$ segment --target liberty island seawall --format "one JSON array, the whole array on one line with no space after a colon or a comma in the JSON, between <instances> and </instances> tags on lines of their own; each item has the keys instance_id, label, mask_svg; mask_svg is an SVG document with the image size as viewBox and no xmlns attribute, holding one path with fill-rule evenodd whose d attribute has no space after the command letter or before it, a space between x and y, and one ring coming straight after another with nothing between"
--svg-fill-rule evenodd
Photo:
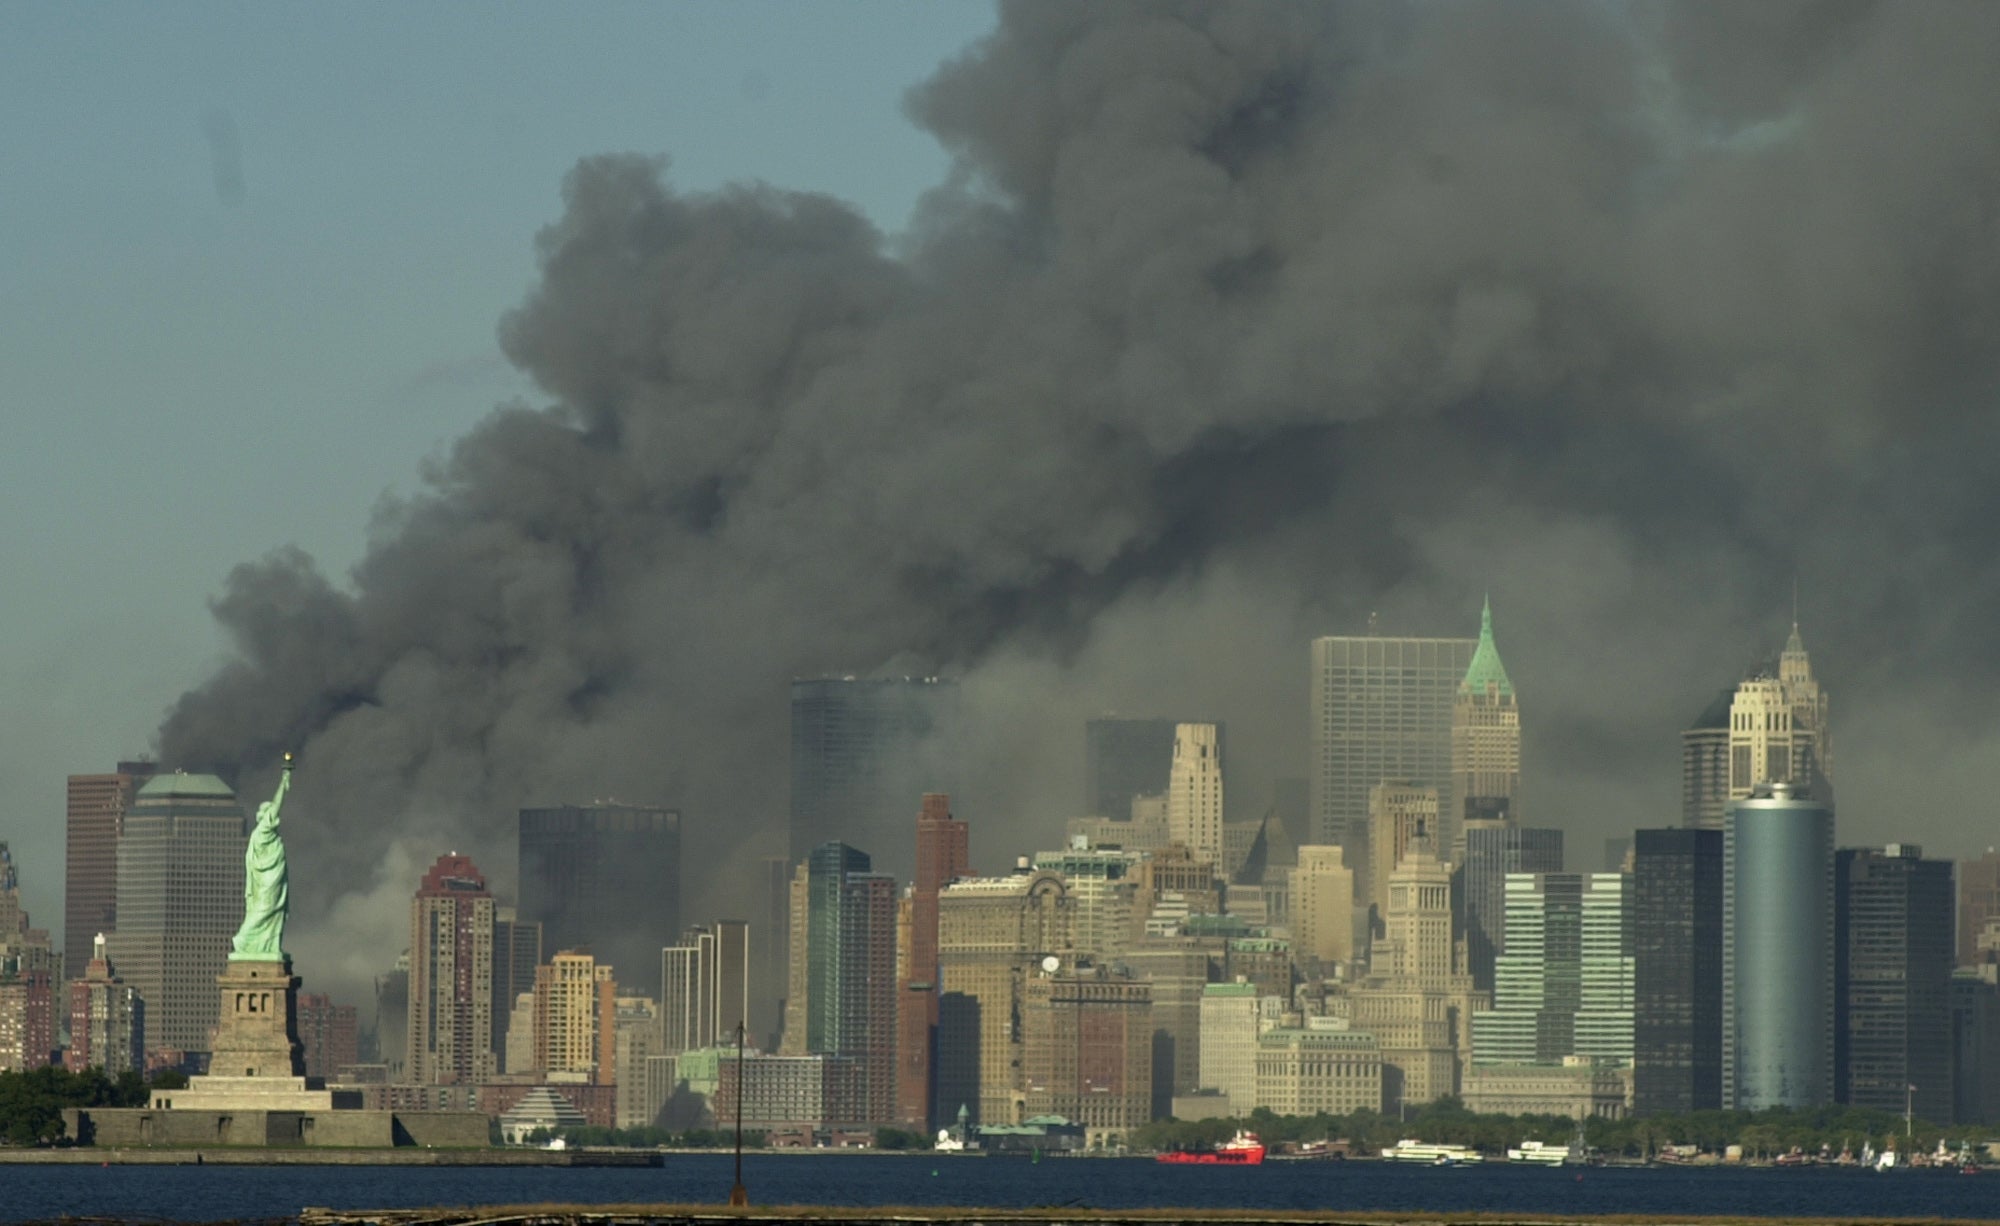
<instances>
[{"instance_id":1,"label":"liberty island seawall","mask_svg":"<svg viewBox=\"0 0 2000 1226\"><path fill-rule=\"evenodd\" d=\"M1530 1219L1635 1216L1658 1220L1772 1218L1978 1220L2000 1216L2000 1179L1914 1172L1876 1174L1831 1170L1598 1168L1584 1171L1488 1167L1444 1170L1377 1163L1274 1163L1247 1169L1165 1168L1144 1159L1024 1159L841 1155L746 1155L745 1178L754 1207L819 1206L850 1213L885 1206L1010 1210L1177 1210L1197 1220L1204 1211L1269 1211L1272 1215L1410 1213ZM512 1205L722 1205L732 1182L729 1156L672 1154L662 1169L438 1169L318 1167L15 1166L0 1168L0 1222L28 1222L72 1218L202 1222L294 1220L307 1207L344 1211Z\"/></svg>"}]
</instances>

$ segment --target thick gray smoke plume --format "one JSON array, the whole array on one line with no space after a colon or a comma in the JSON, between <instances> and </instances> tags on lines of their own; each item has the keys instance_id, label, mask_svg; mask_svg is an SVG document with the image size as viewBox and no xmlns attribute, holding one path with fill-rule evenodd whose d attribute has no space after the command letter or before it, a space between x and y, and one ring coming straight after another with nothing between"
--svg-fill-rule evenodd
<instances>
[{"instance_id":1,"label":"thick gray smoke plume","mask_svg":"<svg viewBox=\"0 0 2000 1226\"><path fill-rule=\"evenodd\" d=\"M417 869L451 843L509 881L517 806L610 795L683 807L696 915L748 885L735 869L782 846L787 677L836 671L958 672L982 721L979 785L961 799L982 868L1049 839L1076 803L1081 717L1104 709L1207 711L1230 722L1232 808L1259 810L1272 776L1305 773L1307 639L1360 629L1371 610L1394 632L1471 634L1487 588L1529 728L1526 809L1571 831L1580 868L1590 838L1677 819L1678 729L1785 633L1793 574L1802 579L1806 641L1833 694L1843 839L1917 838L1950 855L1990 841L1991 625L2000 607L1993 397L2000 366L2000 5L1831 1L1747 5L1006 4L996 32L911 92L908 111L957 156L957 169L893 245L840 201L763 187L677 194L658 159L590 157L567 180L564 215L539 237L542 283L501 326L506 353L546 392L546 405L502 408L434 467L425 494L384 514L350 583L332 583L291 552L239 567L216 606L238 658L173 710L160 735L166 761L271 760L301 747L299 932L340 932L355 975L393 957Z\"/></svg>"}]
</instances>

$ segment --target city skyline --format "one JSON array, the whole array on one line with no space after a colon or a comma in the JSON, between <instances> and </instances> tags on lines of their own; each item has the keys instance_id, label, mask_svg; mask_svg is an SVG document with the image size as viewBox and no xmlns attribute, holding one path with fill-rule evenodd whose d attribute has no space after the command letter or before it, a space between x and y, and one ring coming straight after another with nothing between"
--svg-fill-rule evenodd
<instances>
[{"instance_id":1,"label":"city skyline","mask_svg":"<svg viewBox=\"0 0 2000 1226\"><path fill-rule=\"evenodd\" d=\"M991 735L961 785L965 813L1031 841L1082 788L1070 723L1111 710L1226 720L1237 794L1254 806L1306 751L1295 644L1332 633L1469 634L1463 614L1490 585L1533 716L1522 735L1536 815L1581 841L1661 820L1660 747L1782 629L1792 577L1826 686L1839 696L1841 803L1852 835L1968 856L1996 740L1983 700L1992 425L1985 410L1991 233L1945 206L1996 163L1984 140L1986 14L1973 6L1791 14L1744 38L1729 13L1673 4L1643 18L1581 5L1493 39L1483 10L1173 10L1198 64L1159 51L1135 9L1068 19L1026 4L994 8L625 14L578 27L515 11L469 30L456 14L320 14L296 27L208 13L33 15L6 55L7 149L25 187L2 204L11 232L49 236L15 252L7 391L29 427L12 453L19 605L0 628L0 685L37 709L0 751L0 794L21 863L55 863L60 782L145 750L164 707L163 761L243 764L247 787L288 747L320 765L319 819L299 839L329 870L300 904L338 949L381 939L391 880L451 845L508 865L490 841L515 809L617 796L686 813L690 858L710 863L756 832L717 894L782 847L782 688L793 676L954 674ZM149 439L148 464L209 474L158 533L152 481L104 476L103 439ZM522 110L518 90L583 78L594 91ZM1129 77L1087 54L1095 40L1135 46ZM385 84L358 107L338 85L357 73ZM1073 98L1028 116L993 98ZM1881 106L1924 139L1885 140ZM37 872L30 902L51 917L58 902ZM631 278L588 255L632 250ZM1255 123L1247 99L1290 100Z\"/></svg>"}]
</instances>

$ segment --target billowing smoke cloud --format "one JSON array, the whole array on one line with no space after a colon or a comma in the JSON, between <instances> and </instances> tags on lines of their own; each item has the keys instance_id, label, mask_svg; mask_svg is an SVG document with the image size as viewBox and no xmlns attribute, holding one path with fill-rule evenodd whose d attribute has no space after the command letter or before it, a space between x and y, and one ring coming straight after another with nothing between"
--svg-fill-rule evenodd
<instances>
[{"instance_id":1,"label":"billowing smoke cloud","mask_svg":"<svg viewBox=\"0 0 2000 1226\"><path fill-rule=\"evenodd\" d=\"M1588 839L1677 818L1678 728L1784 634L1792 576L1803 579L1807 642L1833 692L1845 838L1916 837L1952 854L1992 840L1982 761L1994 744L1987 631L2000 607L1993 403L2000 326L2000 7L1825 2L1749 5L1006 4L996 32L911 92L908 111L957 157L957 170L893 244L839 201L763 187L685 195L650 158L590 157L566 181L564 215L540 236L541 283L501 327L505 349L547 400L499 410L433 467L423 494L380 515L367 558L340 584L289 552L238 568L216 606L238 657L173 710L160 735L166 760L269 762L300 746L310 778L293 828L302 944L395 890L383 865L453 843L508 881L517 806L606 795L682 806L698 912L746 886L737 868L782 847L787 677L835 671L957 672L983 721L976 786L962 801L984 867L1051 835L1076 801L1081 717L1104 709L1209 711L1231 723L1232 800L1254 812L1274 775L1304 773L1307 638L1359 629L1371 611L1392 631L1469 634L1487 588L1528 723L1527 809Z\"/></svg>"}]
</instances>

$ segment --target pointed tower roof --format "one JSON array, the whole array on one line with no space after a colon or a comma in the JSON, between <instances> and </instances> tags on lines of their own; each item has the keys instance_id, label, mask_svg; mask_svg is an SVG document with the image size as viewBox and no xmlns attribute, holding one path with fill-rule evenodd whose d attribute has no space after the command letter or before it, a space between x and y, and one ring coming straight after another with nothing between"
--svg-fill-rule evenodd
<instances>
[{"instance_id":1,"label":"pointed tower roof","mask_svg":"<svg viewBox=\"0 0 2000 1226\"><path fill-rule=\"evenodd\" d=\"M1485 693L1490 685L1496 687L1499 694L1512 697L1514 693L1494 641L1489 597L1483 604L1480 637L1468 670L1460 686L1460 692Z\"/></svg>"}]
</instances>

